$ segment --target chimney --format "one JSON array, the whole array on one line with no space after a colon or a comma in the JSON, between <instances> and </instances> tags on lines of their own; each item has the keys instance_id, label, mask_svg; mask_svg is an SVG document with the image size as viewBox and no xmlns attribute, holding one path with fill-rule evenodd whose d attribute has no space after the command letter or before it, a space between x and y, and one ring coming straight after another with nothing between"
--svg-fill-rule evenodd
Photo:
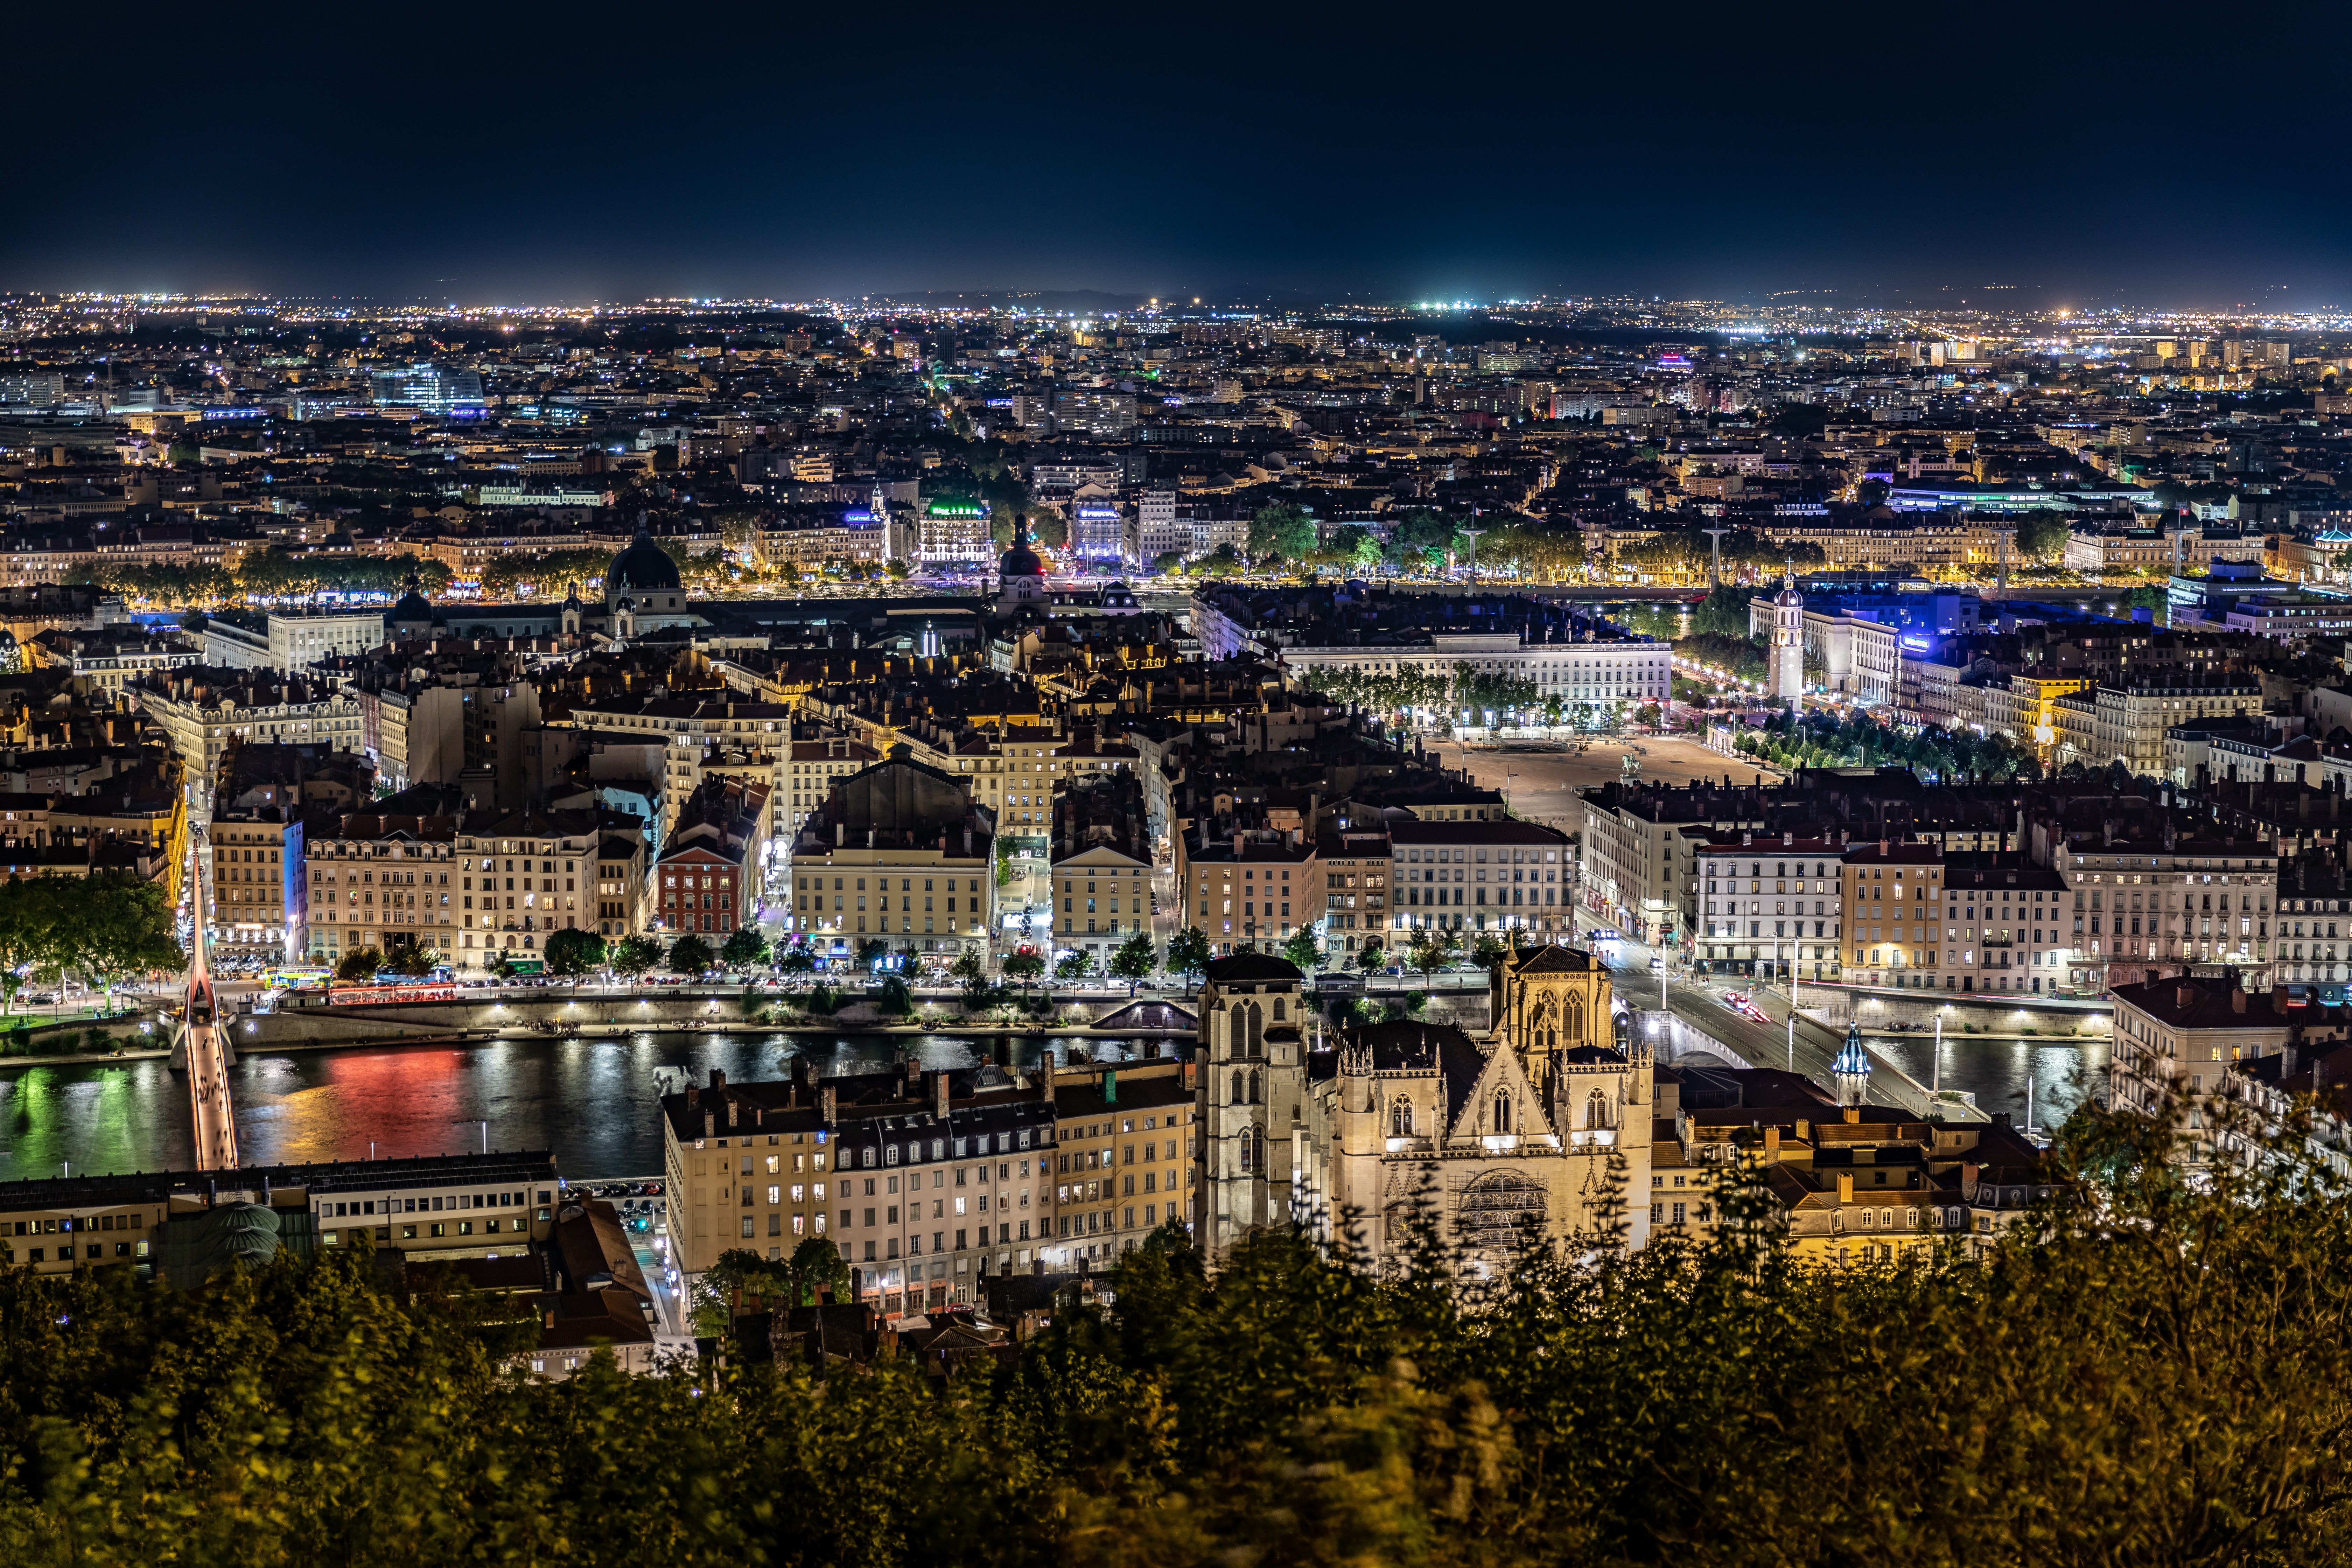
<instances>
[{"instance_id":1,"label":"chimney","mask_svg":"<svg viewBox=\"0 0 2352 1568\"><path fill-rule=\"evenodd\" d=\"M2242 987L2233 987L2231 993L2232 1012L2242 1015L2247 1011L2248 993Z\"/></svg>"},{"instance_id":2,"label":"chimney","mask_svg":"<svg viewBox=\"0 0 2352 1568\"><path fill-rule=\"evenodd\" d=\"M820 1087L817 1092L817 1106L821 1124L828 1129L834 1126L836 1119L837 1104L837 1089L831 1084L827 1083Z\"/></svg>"},{"instance_id":3,"label":"chimney","mask_svg":"<svg viewBox=\"0 0 2352 1568\"><path fill-rule=\"evenodd\" d=\"M920 1097L921 1068L919 1060L910 1055L905 1064L906 1092L908 1099L918 1100Z\"/></svg>"},{"instance_id":4,"label":"chimney","mask_svg":"<svg viewBox=\"0 0 2352 1568\"><path fill-rule=\"evenodd\" d=\"M715 1137L716 1110L706 1106L703 1114L704 1133L706 1139Z\"/></svg>"},{"instance_id":5,"label":"chimney","mask_svg":"<svg viewBox=\"0 0 2352 1568\"><path fill-rule=\"evenodd\" d=\"M951 1081L948 1069L940 1069L930 1076L932 1115L944 1121L950 1117Z\"/></svg>"},{"instance_id":6,"label":"chimney","mask_svg":"<svg viewBox=\"0 0 2352 1568\"><path fill-rule=\"evenodd\" d=\"M727 1123L731 1130L739 1125L740 1107L737 1098L730 1095L726 1096Z\"/></svg>"},{"instance_id":7,"label":"chimney","mask_svg":"<svg viewBox=\"0 0 2352 1568\"><path fill-rule=\"evenodd\" d=\"M712 1068L709 1072L709 1087L714 1092L723 1090L726 1086L726 1078L723 1068Z\"/></svg>"},{"instance_id":8,"label":"chimney","mask_svg":"<svg viewBox=\"0 0 2352 1568\"><path fill-rule=\"evenodd\" d=\"M1837 1177L1838 1200L1841 1205L1850 1205L1853 1199L1853 1174L1849 1172L1841 1172Z\"/></svg>"},{"instance_id":9,"label":"chimney","mask_svg":"<svg viewBox=\"0 0 2352 1568\"><path fill-rule=\"evenodd\" d=\"M1117 1101L1117 1073L1115 1068L1104 1070L1102 1080L1104 1098L1106 1105L1115 1105Z\"/></svg>"},{"instance_id":10,"label":"chimney","mask_svg":"<svg viewBox=\"0 0 2352 1568\"><path fill-rule=\"evenodd\" d=\"M1191 1093L1196 1089L1196 1060L1187 1057L1182 1065L1182 1082L1186 1092Z\"/></svg>"},{"instance_id":11,"label":"chimney","mask_svg":"<svg viewBox=\"0 0 2352 1568\"><path fill-rule=\"evenodd\" d=\"M1777 1163L1780 1152L1780 1129L1777 1126L1769 1126L1765 1129L1764 1146L1764 1153L1768 1159Z\"/></svg>"}]
</instances>

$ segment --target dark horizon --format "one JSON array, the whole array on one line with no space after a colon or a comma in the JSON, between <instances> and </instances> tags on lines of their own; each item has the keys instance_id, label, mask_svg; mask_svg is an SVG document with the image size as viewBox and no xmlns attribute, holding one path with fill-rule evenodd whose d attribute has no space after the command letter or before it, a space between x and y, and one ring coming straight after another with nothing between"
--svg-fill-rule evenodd
<instances>
[{"instance_id":1,"label":"dark horizon","mask_svg":"<svg viewBox=\"0 0 2352 1568\"><path fill-rule=\"evenodd\" d=\"M20 21L21 123L52 128L58 154L0 239L0 286L15 290L369 295L471 305L1082 289L1166 299L1413 301L1648 293L1749 303L1802 289L1829 303L2315 311L2352 303L2352 229L2327 138L2310 119L2260 120L2269 100L2252 88L2179 79L2213 46L2209 25L2150 8L1980 9L1964 28L1848 5L1815 9L1798 28L1743 6L1678 11L1670 33L1629 15L1490 10L1461 28L1375 34L1354 19L1202 8L1177 25L1074 12L998 28L959 12L908 16L879 44L844 17L706 11L648 41L642 12L411 9L394 31L363 17L263 5L205 28L163 15L104 52L53 8ZM2268 10L2250 43L2293 58L2334 58L2352 29L2344 11L2310 6Z\"/></svg>"}]
</instances>

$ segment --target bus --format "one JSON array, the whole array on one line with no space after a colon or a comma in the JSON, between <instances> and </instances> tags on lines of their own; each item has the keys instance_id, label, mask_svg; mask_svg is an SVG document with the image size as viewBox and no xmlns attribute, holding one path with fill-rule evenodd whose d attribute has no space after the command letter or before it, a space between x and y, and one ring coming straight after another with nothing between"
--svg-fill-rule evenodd
<instances>
[{"instance_id":1,"label":"bus","mask_svg":"<svg viewBox=\"0 0 2352 1568\"><path fill-rule=\"evenodd\" d=\"M325 967L282 965L265 970L261 977L263 987L269 990L290 990L326 986L332 980L332 971Z\"/></svg>"},{"instance_id":2,"label":"bus","mask_svg":"<svg viewBox=\"0 0 2352 1568\"><path fill-rule=\"evenodd\" d=\"M1588 933L1590 951L1605 964L1613 965L1619 957L1622 933L1617 928L1601 927Z\"/></svg>"}]
</instances>

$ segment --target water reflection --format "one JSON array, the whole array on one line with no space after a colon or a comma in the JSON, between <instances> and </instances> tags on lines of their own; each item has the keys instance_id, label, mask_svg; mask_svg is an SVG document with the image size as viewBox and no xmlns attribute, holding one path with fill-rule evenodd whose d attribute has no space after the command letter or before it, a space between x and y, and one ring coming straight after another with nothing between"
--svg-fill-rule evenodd
<instances>
[{"instance_id":1,"label":"water reflection","mask_svg":"<svg viewBox=\"0 0 2352 1568\"><path fill-rule=\"evenodd\" d=\"M2100 1092L2108 1068L2109 1041L2089 1037L2067 1040L1990 1040L1948 1033L1942 1041L1941 1087L1974 1093L1977 1105L1988 1113L2006 1112L2021 1126L2024 1123L2029 1077L2032 1081L2034 1126L2041 1128L2057 1125L2087 1096ZM1925 1086L1932 1081L1934 1044L1930 1036L1871 1036L1869 1047Z\"/></svg>"},{"instance_id":2,"label":"water reflection","mask_svg":"<svg viewBox=\"0 0 2352 1568\"><path fill-rule=\"evenodd\" d=\"M661 1137L654 1116L662 1070L704 1082L714 1067L737 1080L781 1076L795 1055L813 1054L821 1075L880 1069L909 1054L925 1068L970 1066L986 1056L1024 1068L1050 1051L1058 1061L1088 1057L1117 1043L1028 1035L793 1036L759 1031L738 1034L643 1033L618 1039L507 1041L465 1050L430 1047L253 1054L231 1073L243 1157L254 1164L369 1157L453 1154L475 1149L554 1149L564 1172L578 1176L656 1173L660 1167ZM0 1074L0 1180L87 1173L190 1168L194 1161L184 1081L158 1059L126 1063L26 1068Z\"/></svg>"}]
</instances>

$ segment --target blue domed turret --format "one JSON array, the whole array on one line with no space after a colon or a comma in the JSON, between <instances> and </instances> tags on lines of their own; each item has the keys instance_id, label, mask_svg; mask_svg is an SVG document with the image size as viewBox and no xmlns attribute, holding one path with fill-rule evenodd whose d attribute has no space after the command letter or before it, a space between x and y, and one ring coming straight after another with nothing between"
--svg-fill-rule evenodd
<instances>
[{"instance_id":1,"label":"blue domed turret","mask_svg":"<svg viewBox=\"0 0 2352 1568\"><path fill-rule=\"evenodd\" d=\"M1831 1065L1838 1105L1842 1107L1857 1107L1865 1104L1868 1082L1872 1068L1863 1046L1857 1021L1851 1024L1843 1044Z\"/></svg>"}]
</instances>

